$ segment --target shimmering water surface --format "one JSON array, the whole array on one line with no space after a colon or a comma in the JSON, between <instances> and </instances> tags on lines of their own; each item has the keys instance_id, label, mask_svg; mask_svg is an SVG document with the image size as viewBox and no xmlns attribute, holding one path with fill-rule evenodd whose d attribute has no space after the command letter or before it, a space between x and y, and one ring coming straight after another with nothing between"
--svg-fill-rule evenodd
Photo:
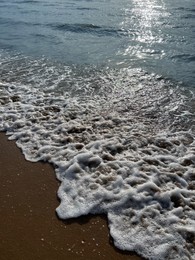
<instances>
[{"instance_id":1,"label":"shimmering water surface","mask_svg":"<svg viewBox=\"0 0 195 260\"><path fill-rule=\"evenodd\" d=\"M93 0L89 1L45 0L39 1L5 0L7 1L0 0L0 48L12 51L17 51L37 58L42 56L68 64L91 65L96 65L114 67L140 67L145 69L149 72L153 72L194 86L195 72L195 58L194 54L195 44L195 4L193 0L178 1L160 0L123 0L119 2L115 0L103 1L99 1Z\"/></svg>"},{"instance_id":2,"label":"shimmering water surface","mask_svg":"<svg viewBox=\"0 0 195 260\"><path fill-rule=\"evenodd\" d=\"M60 218L65 219L88 214L106 213L108 217L110 232L118 248L135 251L148 259L160 260L167 259L195 259L194 243L195 235L195 105L195 0L176 1L160 0L124 0L120 1L74 0L0 0L0 131L6 131L10 139L14 139L23 152L26 159L35 162L41 160L52 164L61 183L58 193L61 202L56 211Z\"/></svg>"}]
</instances>

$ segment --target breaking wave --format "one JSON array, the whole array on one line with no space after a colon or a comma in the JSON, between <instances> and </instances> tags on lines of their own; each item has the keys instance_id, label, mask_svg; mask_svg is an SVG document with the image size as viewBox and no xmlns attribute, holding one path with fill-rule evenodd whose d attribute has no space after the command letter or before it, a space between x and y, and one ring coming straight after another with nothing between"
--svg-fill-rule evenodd
<instances>
[{"instance_id":1,"label":"breaking wave","mask_svg":"<svg viewBox=\"0 0 195 260\"><path fill-rule=\"evenodd\" d=\"M59 217L63 219L73 218L90 213L94 214L105 213L108 217L110 232L117 247L124 250L132 250L149 259L193 259L195 255L194 245L195 237L195 174L194 107L194 94L170 83L158 75L150 75L139 69L125 69L115 70L110 69L58 67L45 60L34 61L16 56L2 59L1 68L0 99L0 130L5 131L11 140L16 140L17 145L21 148L26 159L35 162L39 160L49 162L54 166L57 177L61 183L58 193L61 203L56 210Z\"/></svg>"}]
</instances>

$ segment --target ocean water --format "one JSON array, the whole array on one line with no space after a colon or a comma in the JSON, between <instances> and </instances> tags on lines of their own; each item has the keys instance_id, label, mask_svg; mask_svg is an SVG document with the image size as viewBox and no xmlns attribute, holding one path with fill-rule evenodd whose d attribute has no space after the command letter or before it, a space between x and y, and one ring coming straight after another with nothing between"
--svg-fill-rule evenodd
<instances>
[{"instance_id":1,"label":"ocean water","mask_svg":"<svg viewBox=\"0 0 195 260\"><path fill-rule=\"evenodd\" d=\"M111 234L117 247L124 250L136 251L140 255L153 260L174 259L195 259L195 95L195 0L176 1L160 0L111 0L107 1L87 0L0 0L0 130L5 131L11 140L16 140L26 159L34 162L42 160L51 163L61 184L57 192L61 202L56 210L61 219L73 218L90 213L95 214L103 213L107 215Z\"/></svg>"}]
</instances>

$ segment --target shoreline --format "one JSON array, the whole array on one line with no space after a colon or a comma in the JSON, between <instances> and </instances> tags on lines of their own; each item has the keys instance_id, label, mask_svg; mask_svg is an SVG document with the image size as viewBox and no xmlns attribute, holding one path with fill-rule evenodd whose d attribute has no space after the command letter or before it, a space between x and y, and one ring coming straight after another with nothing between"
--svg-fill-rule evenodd
<instances>
[{"instance_id":1,"label":"shoreline","mask_svg":"<svg viewBox=\"0 0 195 260\"><path fill-rule=\"evenodd\" d=\"M90 215L64 221L59 220L55 212L55 208L59 205L57 194L59 183L56 178L53 167L48 163L41 163L43 162L34 163L26 161L20 150L16 145L14 141L9 141L5 133L0 132L0 145L1 149L0 154L0 223L1 227L0 238L0 251L2 260L9 260L13 259L18 260L26 259L30 260L39 259L51 260L56 259L92 259L108 259L123 260L127 259L132 260L139 260L143 259L134 253L120 250L114 247L112 239L109 234L107 219L105 215Z\"/></svg>"}]
</instances>

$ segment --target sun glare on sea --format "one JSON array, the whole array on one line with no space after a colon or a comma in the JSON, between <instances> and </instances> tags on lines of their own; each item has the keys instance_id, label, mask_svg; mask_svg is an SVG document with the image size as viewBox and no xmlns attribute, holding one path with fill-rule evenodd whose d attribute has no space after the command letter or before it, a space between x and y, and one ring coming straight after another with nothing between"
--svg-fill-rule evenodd
<instances>
[{"instance_id":1,"label":"sun glare on sea","mask_svg":"<svg viewBox=\"0 0 195 260\"><path fill-rule=\"evenodd\" d=\"M146 1L138 0L133 0L130 7L124 10L125 14L125 18L121 25L122 30L126 31L129 38L129 45L125 49L123 55L126 56L132 56L136 59L143 59L147 57L148 55L155 54L154 48L152 48L154 45L163 42L163 37L161 31L161 26L163 22L165 17L170 15L166 9L166 7L163 1L155 0L144 0ZM158 59L164 55L163 50L158 57Z\"/></svg>"}]
</instances>

